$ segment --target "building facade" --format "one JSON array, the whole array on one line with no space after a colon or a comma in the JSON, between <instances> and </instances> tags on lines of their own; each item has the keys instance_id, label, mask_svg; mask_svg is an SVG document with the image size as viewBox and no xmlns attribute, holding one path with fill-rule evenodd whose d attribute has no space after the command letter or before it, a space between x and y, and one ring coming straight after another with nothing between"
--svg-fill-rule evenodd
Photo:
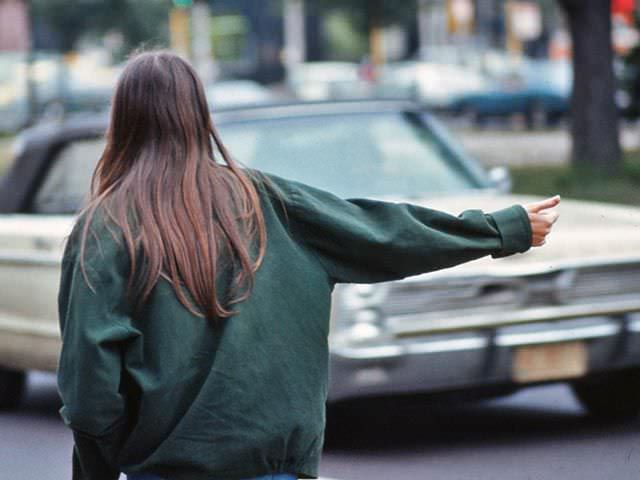
<instances>
[{"instance_id":1,"label":"building facade","mask_svg":"<svg viewBox=\"0 0 640 480\"><path fill-rule=\"evenodd\" d=\"M29 32L28 9L27 2L23 0L0 0L0 51L26 52L29 48Z\"/></svg>"}]
</instances>

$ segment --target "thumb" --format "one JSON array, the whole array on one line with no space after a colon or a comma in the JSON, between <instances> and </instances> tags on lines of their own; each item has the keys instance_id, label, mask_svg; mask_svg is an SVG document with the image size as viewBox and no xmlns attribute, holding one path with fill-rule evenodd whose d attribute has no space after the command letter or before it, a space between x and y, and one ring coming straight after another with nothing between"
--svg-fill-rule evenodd
<instances>
[{"instance_id":1,"label":"thumb","mask_svg":"<svg viewBox=\"0 0 640 480\"><path fill-rule=\"evenodd\" d=\"M537 213L543 210L555 207L560 203L560 198L559 194L554 196L538 202L535 202L525 205L525 209L530 213Z\"/></svg>"},{"instance_id":2,"label":"thumb","mask_svg":"<svg viewBox=\"0 0 640 480\"><path fill-rule=\"evenodd\" d=\"M551 210L549 211L544 211L539 213L540 216L546 218L549 223L551 226L555 224L559 217L559 212L556 210Z\"/></svg>"}]
</instances>

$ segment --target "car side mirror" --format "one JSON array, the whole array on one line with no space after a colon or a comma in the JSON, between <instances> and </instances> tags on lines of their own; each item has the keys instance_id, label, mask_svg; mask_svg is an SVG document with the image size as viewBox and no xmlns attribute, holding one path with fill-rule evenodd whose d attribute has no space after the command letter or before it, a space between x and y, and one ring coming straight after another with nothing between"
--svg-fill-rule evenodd
<instances>
[{"instance_id":1,"label":"car side mirror","mask_svg":"<svg viewBox=\"0 0 640 480\"><path fill-rule=\"evenodd\" d=\"M496 189L499 193L507 193L511 192L512 186L512 178L510 172L508 168L504 166L497 166L499 167L494 167L489 170L488 174L492 187Z\"/></svg>"}]
</instances>

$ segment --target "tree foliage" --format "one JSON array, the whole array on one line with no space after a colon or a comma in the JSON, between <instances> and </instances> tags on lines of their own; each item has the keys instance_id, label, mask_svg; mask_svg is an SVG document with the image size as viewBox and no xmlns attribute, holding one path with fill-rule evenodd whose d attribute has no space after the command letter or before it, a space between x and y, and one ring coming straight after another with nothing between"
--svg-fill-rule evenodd
<instances>
[{"instance_id":1,"label":"tree foliage","mask_svg":"<svg viewBox=\"0 0 640 480\"><path fill-rule=\"evenodd\" d=\"M76 47L79 39L86 35L98 36L110 31L118 31L123 35L124 43L121 51L127 51L143 42L150 42L165 45L168 41L168 14L172 4L171 0L30 0L30 6L33 17L48 26L60 40L59 48L64 52L70 52Z\"/></svg>"},{"instance_id":2,"label":"tree foliage","mask_svg":"<svg viewBox=\"0 0 640 480\"><path fill-rule=\"evenodd\" d=\"M317 4L320 9L339 10L347 14L359 30L365 31L373 27L385 26L391 24L409 22L415 19L417 5L415 0L394 2L382 0L317 0Z\"/></svg>"}]
</instances>

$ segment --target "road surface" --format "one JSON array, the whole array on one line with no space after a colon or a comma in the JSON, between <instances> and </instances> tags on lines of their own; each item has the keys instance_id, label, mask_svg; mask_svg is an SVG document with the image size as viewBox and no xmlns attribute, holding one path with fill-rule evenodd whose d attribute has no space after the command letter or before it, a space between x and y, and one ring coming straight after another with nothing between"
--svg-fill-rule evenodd
<instances>
[{"instance_id":1,"label":"road surface","mask_svg":"<svg viewBox=\"0 0 640 480\"><path fill-rule=\"evenodd\" d=\"M635 480L640 478L640 421L624 424L608 424L586 417L564 386L547 386L523 391L506 399L465 406L434 407L419 401L382 402L347 411L347 415L328 431L320 471L324 477L347 480L573 480ZM16 412L0 412L0 480L65 480L70 478L71 435L58 417L59 404L53 375L33 374L30 378L30 392L23 408Z\"/></svg>"}]
</instances>

